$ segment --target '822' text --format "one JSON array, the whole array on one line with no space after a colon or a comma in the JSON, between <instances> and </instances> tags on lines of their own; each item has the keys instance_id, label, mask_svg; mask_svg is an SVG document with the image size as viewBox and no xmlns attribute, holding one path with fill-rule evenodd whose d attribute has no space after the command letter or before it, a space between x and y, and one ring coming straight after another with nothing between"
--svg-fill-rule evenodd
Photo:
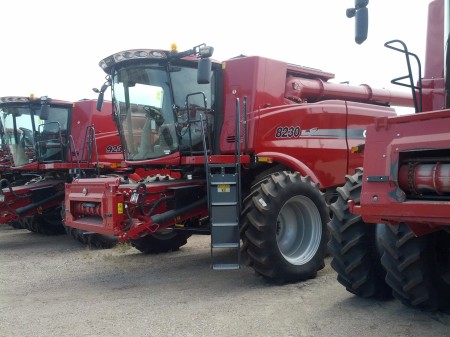
<instances>
[{"instance_id":1,"label":"'822' text","mask_svg":"<svg viewBox=\"0 0 450 337\"><path fill-rule=\"evenodd\" d=\"M122 148L121 145L107 145L106 148L106 153L118 153L122 152Z\"/></svg>"}]
</instances>

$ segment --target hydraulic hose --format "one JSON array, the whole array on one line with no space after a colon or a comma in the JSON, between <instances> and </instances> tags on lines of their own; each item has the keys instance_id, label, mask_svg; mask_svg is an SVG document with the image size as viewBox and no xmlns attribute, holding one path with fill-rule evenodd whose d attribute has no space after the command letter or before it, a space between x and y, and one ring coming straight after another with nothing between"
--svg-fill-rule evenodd
<instances>
[{"instance_id":1,"label":"hydraulic hose","mask_svg":"<svg viewBox=\"0 0 450 337\"><path fill-rule=\"evenodd\" d=\"M16 212L19 216L20 215L32 209L42 205L48 202L58 198L61 197L63 197L65 192L64 191L60 191L50 197L46 198L34 203L28 205L17 209Z\"/></svg>"},{"instance_id":2,"label":"hydraulic hose","mask_svg":"<svg viewBox=\"0 0 450 337\"><path fill-rule=\"evenodd\" d=\"M12 188L10 183L7 179L3 179L1 180L0 181L0 188L3 188L3 187L6 183L6 186L9 190L13 196L19 199L25 198L28 196L22 196L15 193ZM0 189L0 194L3 194L2 190Z\"/></svg>"},{"instance_id":3,"label":"hydraulic hose","mask_svg":"<svg viewBox=\"0 0 450 337\"><path fill-rule=\"evenodd\" d=\"M188 212L189 211L196 208L201 206L207 202L207 198L205 197L191 204L181 208L173 210L171 210L161 214L157 214L153 216L151 216L151 221L154 223L158 224L163 223L178 216Z\"/></svg>"}]
</instances>

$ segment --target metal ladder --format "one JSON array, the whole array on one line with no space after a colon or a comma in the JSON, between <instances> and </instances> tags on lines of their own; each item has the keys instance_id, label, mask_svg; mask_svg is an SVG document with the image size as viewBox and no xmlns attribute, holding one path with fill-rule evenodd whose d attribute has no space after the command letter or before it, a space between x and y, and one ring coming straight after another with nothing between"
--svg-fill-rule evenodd
<instances>
[{"instance_id":1,"label":"metal ladder","mask_svg":"<svg viewBox=\"0 0 450 337\"><path fill-rule=\"evenodd\" d=\"M208 164L209 187L209 210L211 225L211 247L212 269L217 270L240 269L240 239L239 228L240 204L240 163L232 164Z\"/></svg>"},{"instance_id":2,"label":"metal ladder","mask_svg":"<svg viewBox=\"0 0 450 337\"><path fill-rule=\"evenodd\" d=\"M99 168L99 160L94 125L90 125L86 127L85 134L85 138L82 149L81 160L85 160L89 168L95 168L97 176L100 175ZM96 165L91 162L95 161Z\"/></svg>"},{"instance_id":3,"label":"metal ladder","mask_svg":"<svg viewBox=\"0 0 450 337\"><path fill-rule=\"evenodd\" d=\"M206 156L205 163L207 174L208 198L208 203L211 227L211 256L212 262L211 267L215 270L221 270L240 269L240 240L239 221L241 209L241 142L240 119L240 112L239 99L236 97L236 127L234 163L218 164L209 163ZM244 116L246 112L246 103L244 100Z\"/></svg>"}]
</instances>

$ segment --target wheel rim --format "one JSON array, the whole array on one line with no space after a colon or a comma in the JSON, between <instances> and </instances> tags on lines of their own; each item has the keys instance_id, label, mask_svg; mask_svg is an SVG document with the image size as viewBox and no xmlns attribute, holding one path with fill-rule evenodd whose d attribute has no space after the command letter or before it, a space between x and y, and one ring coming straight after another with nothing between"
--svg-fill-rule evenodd
<instances>
[{"instance_id":1,"label":"wheel rim","mask_svg":"<svg viewBox=\"0 0 450 337\"><path fill-rule=\"evenodd\" d=\"M281 253L288 262L295 265L303 265L312 259L315 255L320 245L322 234L322 223L319 211L315 204L308 198L304 196L295 196L286 202L280 211L277 220L277 241L278 247Z\"/></svg>"}]
</instances>

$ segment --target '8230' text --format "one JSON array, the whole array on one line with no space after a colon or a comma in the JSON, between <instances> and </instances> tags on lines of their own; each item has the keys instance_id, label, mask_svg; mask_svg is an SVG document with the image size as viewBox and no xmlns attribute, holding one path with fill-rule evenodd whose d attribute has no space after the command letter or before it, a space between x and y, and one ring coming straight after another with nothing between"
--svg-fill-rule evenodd
<instances>
[{"instance_id":1,"label":"'8230' text","mask_svg":"<svg viewBox=\"0 0 450 337\"><path fill-rule=\"evenodd\" d=\"M278 127L275 132L275 138L297 138L301 136L301 128L298 126L281 126L283 127Z\"/></svg>"}]
</instances>

